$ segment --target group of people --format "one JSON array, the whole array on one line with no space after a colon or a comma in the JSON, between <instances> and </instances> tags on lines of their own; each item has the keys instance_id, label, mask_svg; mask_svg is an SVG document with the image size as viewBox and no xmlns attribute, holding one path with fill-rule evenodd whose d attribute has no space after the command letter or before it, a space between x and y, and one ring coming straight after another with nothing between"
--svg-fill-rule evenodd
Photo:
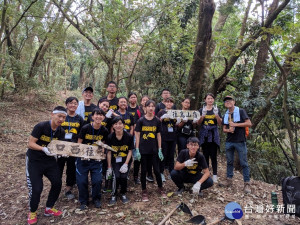
<instances>
[{"instance_id":1,"label":"group of people","mask_svg":"<svg viewBox=\"0 0 300 225\"><path fill-rule=\"evenodd\" d=\"M227 179L219 184L226 187L232 186L234 150L238 152L240 163L243 169L244 183L244 192L251 193L249 169L247 161L247 155L245 127L251 127L251 121L244 110L235 106L234 98L230 96L224 97L224 103L227 110L223 117L214 102L214 94L207 94L204 99L205 105L199 110L201 118L173 117L167 110L176 109L175 102L168 89L163 89L161 93L162 101L157 104L147 96L142 97L139 106L137 102L137 94L131 93L126 97L116 97L118 86L113 80L107 83L107 96L100 98L97 105L92 103L93 95L93 87L87 87L82 92L83 101L79 101L76 97L70 97L65 100L66 107L60 106L55 107L51 114L51 120L38 123L34 128L29 139L28 148L26 155L26 174L29 192L29 204L30 210L27 221L29 225L37 222L37 210L43 186L43 175L50 180L51 186L44 214L46 216L59 216L63 213L53 207L61 191L63 171L66 165L66 181L65 196L69 199L75 199L73 188L77 185L79 195L80 209L85 211L89 204L89 184L91 188L91 194L93 205L97 208L101 208L101 197L103 181L112 178L112 184L111 198L108 205L113 206L119 198L123 204L129 203L129 199L126 195L129 169L133 166L133 177L135 184L141 184L141 193L142 201L149 201L149 196L147 190L147 182L154 182L153 172L158 186L157 192L163 198L167 198L163 183L168 179L172 179L178 189L174 194L181 195L185 190L184 183L193 183L192 194L202 195L202 191L218 183L217 168L217 151L220 145L218 126L222 126L223 132L227 133L226 144L227 170ZM93 145L98 141L105 143L116 151L107 151L106 160L101 161L70 157L57 157L46 147L53 140L60 140L82 144ZM181 110L190 110L190 99L186 98L181 101ZM209 163L211 158L213 176L210 178ZM199 127L198 138L194 130ZM176 153L176 145L178 150L176 160L174 160ZM89 173L92 179L89 183ZM201 146L203 154L199 152Z\"/></svg>"}]
</instances>

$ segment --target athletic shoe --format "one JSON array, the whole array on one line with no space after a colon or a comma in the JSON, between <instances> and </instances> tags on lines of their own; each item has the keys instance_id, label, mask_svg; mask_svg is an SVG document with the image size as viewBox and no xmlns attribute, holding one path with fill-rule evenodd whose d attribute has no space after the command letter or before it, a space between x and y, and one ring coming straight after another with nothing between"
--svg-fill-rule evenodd
<instances>
[{"instance_id":1,"label":"athletic shoe","mask_svg":"<svg viewBox=\"0 0 300 225\"><path fill-rule=\"evenodd\" d=\"M112 196L110 202L109 200L108 206L112 206L116 204L116 196Z\"/></svg>"},{"instance_id":2,"label":"athletic shoe","mask_svg":"<svg viewBox=\"0 0 300 225\"><path fill-rule=\"evenodd\" d=\"M244 192L247 194L251 193L250 182L244 182Z\"/></svg>"},{"instance_id":3,"label":"athletic shoe","mask_svg":"<svg viewBox=\"0 0 300 225\"><path fill-rule=\"evenodd\" d=\"M69 200L71 200L75 198L75 196L71 191L67 191L66 193L65 191L65 197Z\"/></svg>"},{"instance_id":4,"label":"athletic shoe","mask_svg":"<svg viewBox=\"0 0 300 225\"><path fill-rule=\"evenodd\" d=\"M87 205L83 204L81 204L79 208L81 211L86 210L88 209Z\"/></svg>"},{"instance_id":5,"label":"athletic shoe","mask_svg":"<svg viewBox=\"0 0 300 225\"><path fill-rule=\"evenodd\" d=\"M154 180L152 176L146 176L146 180L149 182L154 182Z\"/></svg>"},{"instance_id":6,"label":"athletic shoe","mask_svg":"<svg viewBox=\"0 0 300 225\"><path fill-rule=\"evenodd\" d=\"M28 224L36 224L37 222L37 213L35 212L30 212L29 211L27 220Z\"/></svg>"},{"instance_id":7,"label":"athletic shoe","mask_svg":"<svg viewBox=\"0 0 300 225\"><path fill-rule=\"evenodd\" d=\"M52 208L48 210L45 208L45 210L44 215L47 216L53 216L57 217L62 215L62 211L58 210L54 208Z\"/></svg>"},{"instance_id":8,"label":"athletic shoe","mask_svg":"<svg viewBox=\"0 0 300 225\"><path fill-rule=\"evenodd\" d=\"M121 196L121 200L123 204L127 204L129 201L129 199L127 198L125 194Z\"/></svg>"},{"instance_id":9,"label":"athletic shoe","mask_svg":"<svg viewBox=\"0 0 300 225\"><path fill-rule=\"evenodd\" d=\"M213 178L213 183L218 183L218 176L217 175L213 175L213 176L212 180Z\"/></svg>"},{"instance_id":10,"label":"athletic shoe","mask_svg":"<svg viewBox=\"0 0 300 225\"><path fill-rule=\"evenodd\" d=\"M149 200L147 190L143 190L142 193L142 201L144 202L148 202Z\"/></svg>"},{"instance_id":11,"label":"athletic shoe","mask_svg":"<svg viewBox=\"0 0 300 225\"><path fill-rule=\"evenodd\" d=\"M99 200L94 200L93 203L94 201L95 208L101 208L101 201Z\"/></svg>"},{"instance_id":12,"label":"athletic shoe","mask_svg":"<svg viewBox=\"0 0 300 225\"><path fill-rule=\"evenodd\" d=\"M135 184L137 184L137 185L141 184L141 182L139 178L137 177L135 177L134 180Z\"/></svg>"},{"instance_id":13,"label":"athletic shoe","mask_svg":"<svg viewBox=\"0 0 300 225\"><path fill-rule=\"evenodd\" d=\"M226 180L222 182L219 182L219 186L224 187L231 187L233 182L232 179L233 178L226 178Z\"/></svg>"},{"instance_id":14,"label":"athletic shoe","mask_svg":"<svg viewBox=\"0 0 300 225\"><path fill-rule=\"evenodd\" d=\"M182 192L183 193L185 189L183 186L182 188L178 188L178 190L174 193L178 196L182 196Z\"/></svg>"},{"instance_id":15,"label":"athletic shoe","mask_svg":"<svg viewBox=\"0 0 300 225\"><path fill-rule=\"evenodd\" d=\"M162 182L166 182L166 181L165 177L163 173L161 173L161 176Z\"/></svg>"},{"instance_id":16,"label":"athletic shoe","mask_svg":"<svg viewBox=\"0 0 300 225\"><path fill-rule=\"evenodd\" d=\"M158 192L161 196L163 198L167 198L166 192L165 191L163 187L159 187L161 188L158 188Z\"/></svg>"}]
</instances>

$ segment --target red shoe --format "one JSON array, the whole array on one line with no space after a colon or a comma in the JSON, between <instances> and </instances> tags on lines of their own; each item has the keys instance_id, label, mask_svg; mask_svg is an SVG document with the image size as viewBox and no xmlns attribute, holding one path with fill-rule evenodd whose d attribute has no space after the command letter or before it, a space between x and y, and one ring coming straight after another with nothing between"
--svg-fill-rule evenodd
<instances>
[{"instance_id":1,"label":"red shoe","mask_svg":"<svg viewBox=\"0 0 300 225\"><path fill-rule=\"evenodd\" d=\"M158 187L158 192L161 196L163 198L167 198L166 192L165 191L163 187L159 188Z\"/></svg>"},{"instance_id":2,"label":"red shoe","mask_svg":"<svg viewBox=\"0 0 300 225\"><path fill-rule=\"evenodd\" d=\"M149 200L147 190L142 190L142 201L144 202L148 202Z\"/></svg>"},{"instance_id":3,"label":"red shoe","mask_svg":"<svg viewBox=\"0 0 300 225\"><path fill-rule=\"evenodd\" d=\"M54 208L52 208L48 210L45 208L45 210L44 215L47 216L53 216L57 217L62 215L62 211L58 210Z\"/></svg>"},{"instance_id":4,"label":"red shoe","mask_svg":"<svg viewBox=\"0 0 300 225\"><path fill-rule=\"evenodd\" d=\"M37 222L37 213L35 212L30 212L29 211L27 220L28 224L36 224Z\"/></svg>"}]
</instances>

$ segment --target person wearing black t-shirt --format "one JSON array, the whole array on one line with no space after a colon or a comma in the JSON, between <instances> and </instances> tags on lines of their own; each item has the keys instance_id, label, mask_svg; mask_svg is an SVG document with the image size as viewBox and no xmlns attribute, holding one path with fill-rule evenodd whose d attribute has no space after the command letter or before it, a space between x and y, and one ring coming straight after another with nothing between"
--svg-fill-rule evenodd
<instances>
[{"instance_id":1,"label":"person wearing black t-shirt","mask_svg":"<svg viewBox=\"0 0 300 225\"><path fill-rule=\"evenodd\" d=\"M84 120L84 125L89 123L88 119L92 112L96 107L96 105L92 103L93 96L93 88L91 87L87 87L82 91L83 101L80 101L76 110L76 113L81 116Z\"/></svg>"},{"instance_id":2,"label":"person wearing black t-shirt","mask_svg":"<svg viewBox=\"0 0 300 225\"><path fill-rule=\"evenodd\" d=\"M151 100L148 100L145 105L146 107L146 112L145 116L140 118L137 122L135 130L136 142L136 156L138 160L141 160L141 173L142 195L142 201L149 201L148 194L146 187L146 174L153 165L154 172L158 186L158 191L160 195L164 198L166 198L166 194L163 188L162 184L162 180L160 172L159 164L163 159L163 155L161 147L161 121L153 114L155 107L155 102Z\"/></svg>"},{"instance_id":3,"label":"person wearing black t-shirt","mask_svg":"<svg viewBox=\"0 0 300 225\"><path fill-rule=\"evenodd\" d=\"M134 124L135 124L139 117L138 116L137 111L139 108L139 106L137 104L137 97L136 93L131 92L131 93L128 94L128 100L129 104L127 110L133 117L134 119Z\"/></svg>"},{"instance_id":4,"label":"person wearing black t-shirt","mask_svg":"<svg viewBox=\"0 0 300 225\"><path fill-rule=\"evenodd\" d=\"M116 97L117 89L118 89L117 84L113 81L111 81L107 83L107 87L106 89L108 93L108 95L99 99L99 101L104 100L102 99L106 99L108 100L110 105L109 109L111 109L115 111L118 110L118 98Z\"/></svg>"},{"instance_id":5,"label":"person wearing black t-shirt","mask_svg":"<svg viewBox=\"0 0 300 225\"><path fill-rule=\"evenodd\" d=\"M175 193L181 196L185 188L184 187L184 183L190 183L194 184L192 188L193 194L197 194L202 196L201 190L207 189L213 185L213 181L210 177L210 173L205 159L203 155L199 151L199 139L195 137L190 137L187 141L187 149L181 151L178 156L174 169L171 173L171 178L178 188L178 189Z\"/></svg>"},{"instance_id":6,"label":"person wearing black t-shirt","mask_svg":"<svg viewBox=\"0 0 300 225\"><path fill-rule=\"evenodd\" d=\"M78 139L78 136L82 126L83 126L83 118L77 114L75 112L78 106L78 99L75 97L69 97L65 101L67 109L67 114L68 114L65 121L61 125L64 130L65 130L65 141L77 143ZM76 157L70 157L72 156L68 157L62 157L58 158L57 162L60 169L61 175L62 178L65 164L66 164L66 183L65 196L70 200L75 198L74 194L71 191L73 187L76 183L76 169L75 165Z\"/></svg>"},{"instance_id":7,"label":"person wearing black t-shirt","mask_svg":"<svg viewBox=\"0 0 300 225\"><path fill-rule=\"evenodd\" d=\"M108 168L106 176L108 177L112 175L112 170L114 173L114 182L117 184L113 188L112 197L109 203L109 206L115 205L116 201L117 191L119 186L121 186L120 193L120 198L124 205L129 202L129 201L126 195L127 189L127 179L129 167L130 160L132 156L133 142L133 136L127 132L124 131L125 121L120 117L115 117L112 121L112 125L114 132L108 136L107 144L117 151L116 153L108 150L107 157Z\"/></svg>"},{"instance_id":8,"label":"person wearing black t-shirt","mask_svg":"<svg viewBox=\"0 0 300 225\"><path fill-rule=\"evenodd\" d=\"M130 114L127 110L128 103L127 105L127 99L124 97L120 97L119 100L118 104L119 108L115 113L121 116L125 123L124 126L124 130L133 135L134 129L134 119L131 113Z\"/></svg>"},{"instance_id":9,"label":"person wearing black t-shirt","mask_svg":"<svg viewBox=\"0 0 300 225\"><path fill-rule=\"evenodd\" d=\"M29 138L28 149L26 155L26 175L29 194L29 203L30 211L27 220L28 224L32 224L37 223L37 210L43 188L43 176L47 177L51 183L51 187L46 204L46 207L44 213L45 216L59 216L63 213L53 207L60 194L62 183L59 168L55 158L55 154L52 154L47 147L51 140L64 140L65 136L64 129L60 126L65 120L67 113L66 109L61 106L56 106L51 114L51 119L52 120L38 123L34 128Z\"/></svg>"},{"instance_id":10,"label":"person wearing black t-shirt","mask_svg":"<svg viewBox=\"0 0 300 225\"><path fill-rule=\"evenodd\" d=\"M87 208L89 196L88 187L88 175L90 171L91 176L92 190L92 196L93 202L96 208L101 208L101 196L102 174L102 162L93 159L89 160L84 160L80 158L77 158L76 165L76 180L79 192L80 209L83 210ZM79 143L91 145L96 145L95 142L101 140L99 141L105 142L107 139L108 133L107 129L103 126L101 124L105 117L105 112L102 110L97 108L93 110L92 115L93 122L89 124L84 125L81 130L79 135L78 142Z\"/></svg>"},{"instance_id":11,"label":"person wearing black t-shirt","mask_svg":"<svg viewBox=\"0 0 300 225\"><path fill-rule=\"evenodd\" d=\"M161 119L162 125L161 135L162 141L162 149L164 157L164 159L161 164L160 169L161 174L163 182L167 181L166 180L164 174L164 169L168 167L169 174L174 168L174 156L176 147L177 135L177 127L176 125L177 119L172 118L168 115L166 110L171 110L174 104L174 100L172 97L168 97L165 102L166 108L158 112L157 117Z\"/></svg>"},{"instance_id":12,"label":"person wearing black t-shirt","mask_svg":"<svg viewBox=\"0 0 300 225\"><path fill-rule=\"evenodd\" d=\"M204 99L206 104L203 108L199 110L201 116L197 124L201 126L199 132L199 136L200 144L202 148L208 167L209 167L209 158L211 159L213 172L213 179L214 183L218 183L217 170L217 151L220 145L220 140L218 128L218 124L220 127L222 122L222 117L218 108L212 104L214 104L214 94L208 93Z\"/></svg>"},{"instance_id":13,"label":"person wearing black t-shirt","mask_svg":"<svg viewBox=\"0 0 300 225\"><path fill-rule=\"evenodd\" d=\"M161 93L162 101L163 102L161 102L156 105L155 111L155 115L157 115L160 110L165 109L166 105L165 105L167 98L171 97L171 93L169 89L165 88L164 88ZM174 104L172 108L172 109L176 109L176 105Z\"/></svg>"}]
</instances>

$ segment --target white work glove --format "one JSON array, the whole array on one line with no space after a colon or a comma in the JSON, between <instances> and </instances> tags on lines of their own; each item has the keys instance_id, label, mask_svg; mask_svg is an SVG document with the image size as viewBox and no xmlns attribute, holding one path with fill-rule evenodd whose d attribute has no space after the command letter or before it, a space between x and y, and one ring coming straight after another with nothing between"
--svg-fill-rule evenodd
<instances>
[{"instance_id":1,"label":"white work glove","mask_svg":"<svg viewBox=\"0 0 300 225\"><path fill-rule=\"evenodd\" d=\"M161 119L166 119L170 118L168 114L166 113L159 118Z\"/></svg>"},{"instance_id":2,"label":"white work glove","mask_svg":"<svg viewBox=\"0 0 300 225\"><path fill-rule=\"evenodd\" d=\"M115 110L111 109L106 113L105 117L107 118L111 118L114 111Z\"/></svg>"},{"instance_id":3,"label":"white work glove","mask_svg":"<svg viewBox=\"0 0 300 225\"><path fill-rule=\"evenodd\" d=\"M108 168L106 172L106 179L108 179L111 175L112 177L112 168Z\"/></svg>"},{"instance_id":4,"label":"white work glove","mask_svg":"<svg viewBox=\"0 0 300 225\"><path fill-rule=\"evenodd\" d=\"M188 167L192 166L196 163L198 163L195 158L191 159L190 159L184 162L185 166Z\"/></svg>"},{"instance_id":5,"label":"white work glove","mask_svg":"<svg viewBox=\"0 0 300 225\"><path fill-rule=\"evenodd\" d=\"M199 120L200 119L194 118L193 121L193 123L197 123Z\"/></svg>"},{"instance_id":6,"label":"white work glove","mask_svg":"<svg viewBox=\"0 0 300 225\"><path fill-rule=\"evenodd\" d=\"M218 110L217 105L213 107L213 111L215 115L218 115Z\"/></svg>"},{"instance_id":7,"label":"white work glove","mask_svg":"<svg viewBox=\"0 0 300 225\"><path fill-rule=\"evenodd\" d=\"M193 194L199 194L199 192L201 188L201 183L197 181L193 186L192 188Z\"/></svg>"},{"instance_id":8,"label":"white work glove","mask_svg":"<svg viewBox=\"0 0 300 225\"><path fill-rule=\"evenodd\" d=\"M52 153L50 153L49 149L47 147L43 147L42 150L47 156L56 156L56 154Z\"/></svg>"},{"instance_id":9,"label":"white work glove","mask_svg":"<svg viewBox=\"0 0 300 225\"><path fill-rule=\"evenodd\" d=\"M124 163L121 167L119 171L122 173L126 173L128 170L128 164L126 164Z\"/></svg>"},{"instance_id":10,"label":"white work glove","mask_svg":"<svg viewBox=\"0 0 300 225\"><path fill-rule=\"evenodd\" d=\"M206 116L207 112L207 110L205 106L203 106L202 112L202 116Z\"/></svg>"},{"instance_id":11,"label":"white work glove","mask_svg":"<svg viewBox=\"0 0 300 225\"><path fill-rule=\"evenodd\" d=\"M186 123L188 120L188 118L186 116L181 120Z\"/></svg>"},{"instance_id":12,"label":"white work glove","mask_svg":"<svg viewBox=\"0 0 300 225\"><path fill-rule=\"evenodd\" d=\"M177 119L176 125L177 125L181 122L181 118L180 117L177 117L176 121Z\"/></svg>"}]
</instances>

